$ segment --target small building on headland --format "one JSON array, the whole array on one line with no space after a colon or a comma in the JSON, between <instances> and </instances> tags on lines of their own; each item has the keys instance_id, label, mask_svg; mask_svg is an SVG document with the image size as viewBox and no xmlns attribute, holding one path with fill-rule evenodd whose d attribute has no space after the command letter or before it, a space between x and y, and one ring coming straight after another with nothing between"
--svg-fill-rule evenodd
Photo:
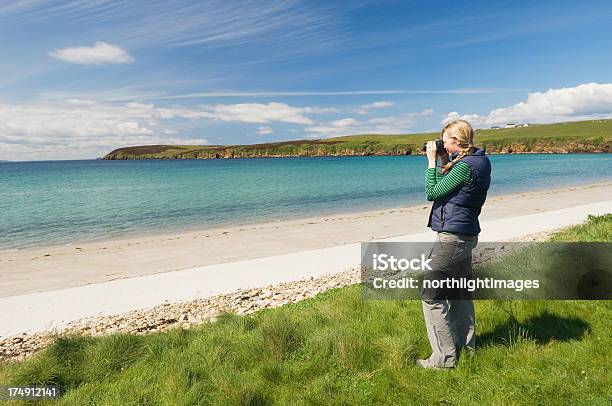
<instances>
[{"instance_id":1,"label":"small building on headland","mask_svg":"<svg viewBox=\"0 0 612 406\"><path fill-rule=\"evenodd\" d=\"M526 123L507 123L504 128L513 128L522 127L526 127L529 125Z\"/></svg>"}]
</instances>

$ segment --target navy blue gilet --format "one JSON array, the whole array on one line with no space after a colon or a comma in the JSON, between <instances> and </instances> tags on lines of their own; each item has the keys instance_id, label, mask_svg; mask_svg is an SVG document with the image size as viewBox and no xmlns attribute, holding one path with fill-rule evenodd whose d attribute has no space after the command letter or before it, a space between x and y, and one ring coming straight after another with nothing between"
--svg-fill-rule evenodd
<instances>
[{"instance_id":1,"label":"navy blue gilet","mask_svg":"<svg viewBox=\"0 0 612 406\"><path fill-rule=\"evenodd\" d=\"M481 231L478 219L482 207L485 201L490 183L491 165L489 160L482 149L477 149L459 161L469 165L472 171L472 182L456 190L443 199L434 201L430 214L428 225L433 231L463 234L473 236L478 235ZM453 153L451 159L458 155Z\"/></svg>"}]
</instances>

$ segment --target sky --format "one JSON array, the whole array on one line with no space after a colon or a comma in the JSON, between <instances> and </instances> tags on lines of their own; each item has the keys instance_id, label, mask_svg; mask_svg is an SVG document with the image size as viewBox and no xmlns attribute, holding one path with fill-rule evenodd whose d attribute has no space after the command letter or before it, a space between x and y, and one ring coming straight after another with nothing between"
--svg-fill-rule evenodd
<instances>
[{"instance_id":1,"label":"sky","mask_svg":"<svg viewBox=\"0 0 612 406\"><path fill-rule=\"evenodd\" d=\"M225 145L322 138L363 133L395 134L439 131L444 121L462 117L481 129L512 122L547 123L612 117L612 48L612 1L471 1L254 1L122 1L92 0L65 1L25 0L0 2L0 160L94 159L122 146L159 144Z\"/></svg>"}]
</instances>

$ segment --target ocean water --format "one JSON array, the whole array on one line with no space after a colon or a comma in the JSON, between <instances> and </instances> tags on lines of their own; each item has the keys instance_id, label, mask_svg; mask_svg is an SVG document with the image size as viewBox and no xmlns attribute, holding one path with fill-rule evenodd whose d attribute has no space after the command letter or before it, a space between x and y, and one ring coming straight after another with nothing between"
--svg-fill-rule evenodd
<instances>
[{"instance_id":1,"label":"ocean water","mask_svg":"<svg viewBox=\"0 0 612 406\"><path fill-rule=\"evenodd\" d=\"M85 160L0 163L0 250L110 239L132 236L201 229L228 224L242 224L428 203L424 197L424 174L427 160L422 156L275 158L214 160L163 160L117 161ZM504 194L612 180L612 154L528 154L490 156L493 168L490 195Z\"/></svg>"}]
</instances>

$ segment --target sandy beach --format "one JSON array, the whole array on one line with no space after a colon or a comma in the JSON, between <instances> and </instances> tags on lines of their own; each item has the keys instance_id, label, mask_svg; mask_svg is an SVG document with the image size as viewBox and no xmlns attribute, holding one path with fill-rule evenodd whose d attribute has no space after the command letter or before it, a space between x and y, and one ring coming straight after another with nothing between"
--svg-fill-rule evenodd
<instances>
[{"instance_id":1,"label":"sandy beach","mask_svg":"<svg viewBox=\"0 0 612 406\"><path fill-rule=\"evenodd\" d=\"M121 279L279 255L293 253L392 237L427 232L426 222L430 207L428 203L416 206L287 221L270 222L245 226L215 228L201 231L78 244L0 252L0 297L6 297L73 287ZM612 183L608 182L548 190L525 192L514 195L490 196L480 216L483 222L561 209L609 200L612 195Z\"/></svg>"}]
</instances>

